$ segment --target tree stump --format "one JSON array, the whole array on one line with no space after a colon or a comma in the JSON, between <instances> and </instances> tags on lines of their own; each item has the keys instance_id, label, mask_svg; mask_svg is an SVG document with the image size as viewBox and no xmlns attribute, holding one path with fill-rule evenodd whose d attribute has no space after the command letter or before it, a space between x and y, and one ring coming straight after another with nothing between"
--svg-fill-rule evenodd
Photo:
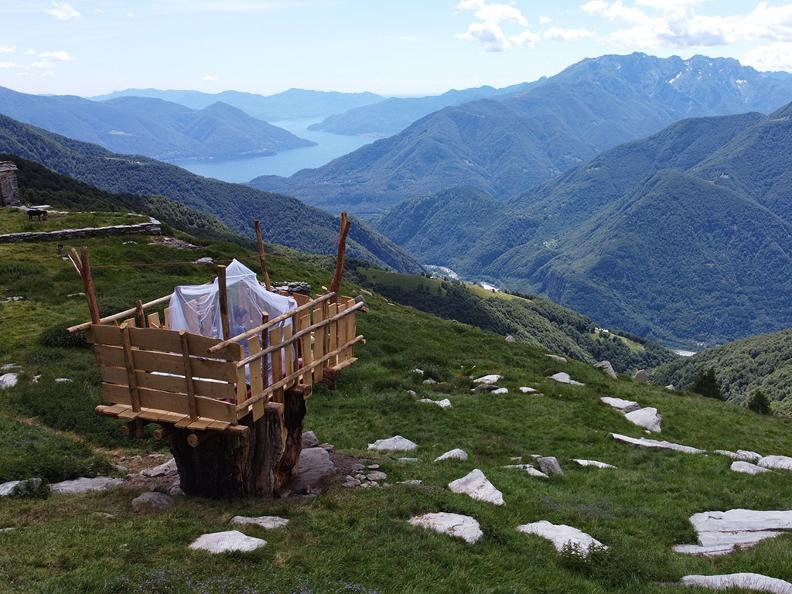
<instances>
[{"instance_id":1,"label":"tree stump","mask_svg":"<svg viewBox=\"0 0 792 594\"><path fill-rule=\"evenodd\" d=\"M277 497L296 469L301 450L301 440L303 421L306 412L304 388L299 387L285 391L283 403L270 402L265 405L264 415L254 423L250 415L239 421L250 428L245 436L229 435L218 432L206 431L195 448L188 443L195 440L193 431L176 428L169 434L170 447L179 471L181 489L187 495L214 498L230 498L252 496Z\"/></svg>"}]
</instances>

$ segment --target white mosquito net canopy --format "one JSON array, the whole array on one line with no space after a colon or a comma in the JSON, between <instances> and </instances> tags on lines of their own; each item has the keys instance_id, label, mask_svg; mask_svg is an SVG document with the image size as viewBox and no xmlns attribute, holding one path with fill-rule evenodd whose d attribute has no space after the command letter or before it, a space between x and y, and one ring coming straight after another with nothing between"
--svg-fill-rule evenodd
<instances>
[{"instance_id":1,"label":"white mosquito net canopy","mask_svg":"<svg viewBox=\"0 0 792 594\"><path fill-rule=\"evenodd\" d=\"M222 332L218 279L206 284L181 286L176 287L170 299L170 329L178 331L182 330L218 339L230 338L262 324L262 315L266 313L270 319L297 308L297 302L292 298L267 291L258 281L255 273L235 259L226 268L227 297L230 337L223 337ZM281 327L292 325L289 318L276 326Z\"/></svg>"}]
</instances>

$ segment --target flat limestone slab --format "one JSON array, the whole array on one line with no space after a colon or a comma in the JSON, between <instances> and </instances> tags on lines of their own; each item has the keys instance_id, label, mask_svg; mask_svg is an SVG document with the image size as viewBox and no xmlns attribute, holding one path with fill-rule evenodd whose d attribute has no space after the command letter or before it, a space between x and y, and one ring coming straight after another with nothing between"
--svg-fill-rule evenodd
<instances>
[{"instance_id":1,"label":"flat limestone slab","mask_svg":"<svg viewBox=\"0 0 792 594\"><path fill-rule=\"evenodd\" d=\"M746 450L729 451L727 450L715 450L715 453L726 456L734 460L742 461L755 462L762 458L762 455L758 453Z\"/></svg>"},{"instance_id":2,"label":"flat limestone slab","mask_svg":"<svg viewBox=\"0 0 792 594\"><path fill-rule=\"evenodd\" d=\"M373 443L368 445L368 450L375 451L410 451L415 450L418 446L413 442L401 436L398 435L390 438L377 440Z\"/></svg>"},{"instance_id":3,"label":"flat limestone slab","mask_svg":"<svg viewBox=\"0 0 792 594\"><path fill-rule=\"evenodd\" d=\"M428 398L420 399L419 398L418 402L423 403L436 405L442 409L448 409L452 408L452 402L448 399L437 400L433 400Z\"/></svg>"},{"instance_id":4,"label":"flat limestone slab","mask_svg":"<svg viewBox=\"0 0 792 594\"><path fill-rule=\"evenodd\" d=\"M412 517L408 522L414 526L418 526L444 534L460 538L471 544L475 543L484 535L479 524L474 518L460 514L441 512L436 513L429 513Z\"/></svg>"},{"instance_id":5,"label":"flat limestone slab","mask_svg":"<svg viewBox=\"0 0 792 594\"><path fill-rule=\"evenodd\" d=\"M776 455L762 457L757 463L759 466L770 469L787 470L792 470L792 457Z\"/></svg>"},{"instance_id":6,"label":"flat limestone slab","mask_svg":"<svg viewBox=\"0 0 792 594\"><path fill-rule=\"evenodd\" d=\"M89 478L79 477L81 478L56 483L49 485L52 492L64 494L78 494L88 492L100 492L115 487L119 486L124 482L121 478L99 477Z\"/></svg>"},{"instance_id":7,"label":"flat limestone slab","mask_svg":"<svg viewBox=\"0 0 792 594\"><path fill-rule=\"evenodd\" d=\"M466 461L468 458L468 454L462 449L457 448L449 451L434 459L435 462L449 460L455 460Z\"/></svg>"},{"instance_id":8,"label":"flat limestone slab","mask_svg":"<svg viewBox=\"0 0 792 594\"><path fill-rule=\"evenodd\" d=\"M0 375L0 390L3 390L15 387L18 382L18 374L13 372Z\"/></svg>"},{"instance_id":9,"label":"flat limestone slab","mask_svg":"<svg viewBox=\"0 0 792 594\"><path fill-rule=\"evenodd\" d=\"M702 454L707 451L692 447L665 441L661 441L644 438L634 438L611 432L611 436L618 441L648 448L665 449L691 454Z\"/></svg>"},{"instance_id":10,"label":"flat limestone slab","mask_svg":"<svg viewBox=\"0 0 792 594\"><path fill-rule=\"evenodd\" d=\"M792 594L792 583L783 580L754 573L735 573L729 574L707 576L703 575L694 575L684 576L681 581L682 585L702 587L717 590L740 589L773 594Z\"/></svg>"},{"instance_id":11,"label":"flat limestone slab","mask_svg":"<svg viewBox=\"0 0 792 594\"><path fill-rule=\"evenodd\" d=\"M511 469L518 469L523 471L527 473L528 475L539 478L550 478L547 474L537 469L530 464L516 464L504 466L504 468Z\"/></svg>"},{"instance_id":12,"label":"flat limestone slab","mask_svg":"<svg viewBox=\"0 0 792 594\"><path fill-rule=\"evenodd\" d=\"M649 431L654 432L660 432L662 418L657 409L652 407L645 407L625 414L625 418L632 423Z\"/></svg>"},{"instance_id":13,"label":"flat limestone slab","mask_svg":"<svg viewBox=\"0 0 792 594\"><path fill-rule=\"evenodd\" d=\"M623 413L631 412L641 408L640 404L636 402L614 397L604 396L599 399L600 401L609 406Z\"/></svg>"},{"instance_id":14,"label":"flat limestone slab","mask_svg":"<svg viewBox=\"0 0 792 594\"><path fill-rule=\"evenodd\" d=\"M199 537L188 546L193 550L203 550L215 554L230 552L250 552L266 545L266 540L248 536L236 530L205 534Z\"/></svg>"},{"instance_id":15,"label":"flat limestone slab","mask_svg":"<svg viewBox=\"0 0 792 594\"><path fill-rule=\"evenodd\" d=\"M235 516L231 519L231 523L237 525L255 525L267 529L275 529L284 527L288 525L289 519L276 516L261 516L257 517Z\"/></svg>"},{"instance_id":16,"label":"flat limestone slab","mask_svg":"<svg viewBox=\"0 0 792 594\"><path fill-rule=\"evenodd\" d=\"M535 394L539 391L531 387L523 386L519 388L520 392L526 394Z\"/></svg>"},{"instance_id":17,"label":"flat limestone slab","mask_svg":"<svg viewBox=\"0 0 792 594\"><path fill-rule=\"evenodd\" d=\"M505 504L502 493L487 479L482 471L478 469L475 469L467 475L450 483L448 487L453 492L467 495L473 499L494 504L500 506Z\"/></svg>"},{"instance_id":18,"label":"flat limestone slab","mask_svg":"<svg viewBox=\"0 0 792 594\"><path fill-rule=\"evenodd\" d=\"M766 468L744 461L733 461L730 467L731 470L735 472L748 474L755 475L771 471Z\"/></svg>"},{"instance_id":19,"label":"flat limestone slab","mask_svg":"<svg viewBox=\"0 0 792 594\"><path fill-rule=\"evenodd\" d=\"M160 465L150 468L142 470L140 474L147 477L174 476L178 474L178 470L175 459L171 458L171 459Z\"/></svg>"},{"instance_id":20,"label":"flat limestone slab","mask_svg":"<svg viewBox=\"0 0 792 594\"><path fill-rule=\"evenodd\" d=\"M773 538L787 532L792 531L792 511L761 511L742 509L724 511L708 511L695 514L690 517L690 521L697 533L699 542L697 545L678 545L674 547L675 552L706 556L715 556L731 553L736 547L748 548L767 538Z\"/></svg>"},{"instance_id":21,"label":"flat limestone slab","mask_svg":"<svg viewBox=\"0 0 792 594\"><path fill-rule=\"evenodd\" d=\"M586 556L590 553L592 548L597 547L607 548L602 543L585 533L576 528L565 525L557 525L547 521L540 521L523 525L517 527L517 531L527 534L533 534L551 541L558 552L561 552L565 546L571 546L575 548L582 554Z\"/></svg>"},{"instance_id":22,"label":"flat limestone slab","mask_svg":"<svg viewBox=\"0 0 792 594\"><path fill-rule=\"evenodd\" d=\"M594 460L580 459L573 459L574 462L581 466L586 467L593 467L603 469L610 469L617 468L613 465L602 462Z\"/></svg>"}]
</instances>

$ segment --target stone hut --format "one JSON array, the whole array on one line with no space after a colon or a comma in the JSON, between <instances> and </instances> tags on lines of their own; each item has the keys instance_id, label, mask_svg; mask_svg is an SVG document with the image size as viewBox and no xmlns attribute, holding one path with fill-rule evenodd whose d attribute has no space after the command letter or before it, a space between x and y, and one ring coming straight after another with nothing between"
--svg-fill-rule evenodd
<instances>
[{"instance_id":1,"label":"stone hut","mask_svg":"<svg viewBox=\"0 0 792 594\"><path fill-rule=\"evenodd\" d=\"M16 206L21 204L17 181L17 167L13 162L7 161L0 161L0 206Z\"/></svg>"}]
</instances>

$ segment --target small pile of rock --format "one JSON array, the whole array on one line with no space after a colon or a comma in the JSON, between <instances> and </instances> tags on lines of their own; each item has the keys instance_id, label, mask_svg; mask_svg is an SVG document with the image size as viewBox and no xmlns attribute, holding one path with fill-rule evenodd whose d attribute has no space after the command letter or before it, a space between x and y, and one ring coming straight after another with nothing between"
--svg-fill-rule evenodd
<instances>
[{"instance_id":1,"label":"small pile of rock","mask_svg":"<svg viewBox=\"0 0 792 594\"><path fill-rule=\"evenodd\" d=\"M363 488L380 487L387 484L383 482L387 479L387 474L381 470L379 464L369 464L355 463L351 468L352 474L345 476L341 486L348 488Z\"/></svg>"},{"instance_id":2,"label":"small pile of rock","mask_svg":"<svg viewBox=\"0 0 792 594\"><path fill-rule=\"evenodd\" d=\"M285 292L291 295L297 293L299 294L310 295L311 290L311 286L309 283L302 281L286 281L272 287L273 292Z\"/></svg>"}]
</instances>

